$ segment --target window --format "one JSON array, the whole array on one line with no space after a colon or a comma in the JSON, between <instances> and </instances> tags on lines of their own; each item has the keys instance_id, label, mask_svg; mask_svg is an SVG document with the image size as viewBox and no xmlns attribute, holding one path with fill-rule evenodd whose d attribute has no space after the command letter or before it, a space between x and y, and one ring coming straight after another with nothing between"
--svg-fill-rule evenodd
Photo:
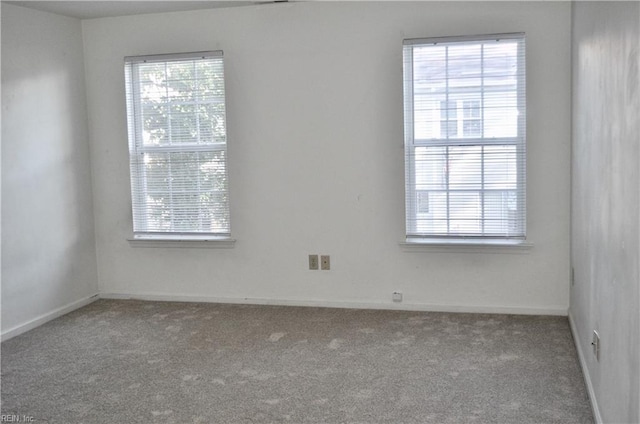
<instances>
[{"instance_id":1,"label":"window","mask_svg":"<svg viewBox=\"0 0 640 424\"><path fill-rule=\"evenodd\" d=\"M139 238L193 239L204 238L226 238L230 236L224 72L222 51L186 54L125 57L125 74L129 143L134 237Z\"/></svg>"},{"instance_id":2,"label":"window","mask_svg":"<svg viewBox=\"0 0 640 424\"><path fill-rule=\"evenodd\" d=\"M457 137L458 132L457 109L457 105L455 101L446 101L442 100L444 101L440 101L440 137L445 138L451 137L453 138Z\"/></svg>"},{"instance_id":3,"label":"window","mask_svg":"<svg viewBox=\"0 0 640 424\"><path fill-rule=\"evenodd\" d=\"M476 100L466 100L462 102L463 108L463 118L462 122L463 128L463 137L482 137L482 125L481 116L480 101Z\"/></svg>"},{"instance_id":4,"label":"window","mask_svg":"<svg viewBox=\"0 0 640 424\"><path fill-rule=\"evenodd\" d=\"M525 151L525 34L504 34L476 37L452 37L433 39L405 40L403 49L404 67L405 155L406 183L406 237L415 241L430 239L524 239L526 234Z\"/></svg>"}]
</instances>

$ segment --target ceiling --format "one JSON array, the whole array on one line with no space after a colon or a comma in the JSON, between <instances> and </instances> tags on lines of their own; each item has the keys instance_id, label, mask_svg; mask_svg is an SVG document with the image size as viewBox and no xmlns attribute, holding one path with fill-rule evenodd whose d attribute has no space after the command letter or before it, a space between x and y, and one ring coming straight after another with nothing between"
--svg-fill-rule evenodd
<instances>
[{"instance_id":1,"label":"ceiling","mask_svg":"<svg viewBox=\"0 0 640 424\"><path fill-rule=\"evenodd\" d=\"M154 13L220 8L244 6L267 3L277 3L282 1L265 0L251 1L238 0L218 1L212 0L190 1L186 0L160 1L149 0L145 1L104 1L96 0L74 1L38 1L25 0L21 1L2 1L2 2L40 10L81 19L87 19Z\"/></svg>"}]
</instances>

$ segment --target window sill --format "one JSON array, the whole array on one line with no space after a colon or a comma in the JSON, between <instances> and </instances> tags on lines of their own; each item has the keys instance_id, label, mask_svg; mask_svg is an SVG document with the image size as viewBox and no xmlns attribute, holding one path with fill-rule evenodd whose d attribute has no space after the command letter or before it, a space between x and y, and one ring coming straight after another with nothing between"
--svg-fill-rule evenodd
<instances>
[{"instance_id":1,"label":"window sill","mask_svg":"<svg viewBox=\"0 0 640 424\"><path fill-rule=\"evenodd\" d=\"M236 240L234 239L223 237L204 237L200 238L194 237L187 238L171 237L135 237L128 239L128 241L131 247L156 248L223 248L228 249L234 247Z\"/></svg>"},{"instance_id":2,"label":"window sill","mask_svg":"<svg viewBox=\"0 0 640 424\"><path fill-rule=\"evenodd\" d=\"M458 240L436 239L426 239L414 240L409 239L399 243L403 250L410 252L419 252L423 251L428 252L461 253L494 253L523 254L528 253L534 246L532 243L521 240Z\"/></svg>"}]
</instances>

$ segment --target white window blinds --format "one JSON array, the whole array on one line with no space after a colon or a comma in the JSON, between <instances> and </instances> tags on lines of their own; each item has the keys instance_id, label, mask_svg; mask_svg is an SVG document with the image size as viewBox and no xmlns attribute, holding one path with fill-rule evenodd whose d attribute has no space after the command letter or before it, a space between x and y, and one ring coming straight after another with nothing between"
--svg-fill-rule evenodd
<instances>
[{"instance_id":1,"label":"white window blinds","mask_svg":"<svg viewBox=\"0 0 640 424\"><path fill-rule=\"evenodd\" d=\"M404 69L405 163L406 178L406 232L409 239L443 238L524 239L526 233L525 150L525 34L503 34L477 37L452 37L433 39L405 40L403 49Z\"/></svg>"},{"instance_id":2,"label":"white window blinds","mask_svg":"<svg viewBox=\"0 0 640 424\"><path fill-rule=\"evenodd\" d=\"M181 238L208 236L228 237L230 233L224 72L222 51L185 54L125 57L125 72L134 234L138 237L166 236Z\"/></svg>"}]
</instances>

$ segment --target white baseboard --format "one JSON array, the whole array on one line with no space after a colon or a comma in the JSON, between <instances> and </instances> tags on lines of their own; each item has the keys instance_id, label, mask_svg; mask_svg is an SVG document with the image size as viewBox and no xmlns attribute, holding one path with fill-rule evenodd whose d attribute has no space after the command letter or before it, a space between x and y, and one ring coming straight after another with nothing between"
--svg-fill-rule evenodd
<instances>
[{"instance_id":1,"label":"white baseboard","mask_svg":"<svg viewBox=\"0 0 640 424\"><path fill-rule=\"evenodd\" d=\"M290 299L244 298L234 298L154 293L101 293L99 298L110 299L127 299L153 301L191 302L214 303L295 306L363 309L397 310L439 312L466 313L508 314L523 315L542 315L567 316L567 307L547 308L513 307L493 306L452 305L432 304L423 304L371 302L325 301Z\"/></svg>"},{"instance_id":2,"label":"white baseboard","mask_svg":"<svg viewBox=\"0 0 640 424\"><path fill-rule=\"evenodd\" d=\"M562 307L552 308L540 308L518 307L424 304L369 302L323 301L291 299L243 298L236 298L150 293L102 293L89 296L56 309L1 333L1 341L10 339L100 299L130 299L151 301L193 302L212 303L243 304L318 307L364 309L395 310L435 312L504 314L531 315L544 315L567 316L567 309Z\"/></svg>"},{"instance_id":3,"label":"white baseboard","mask_svg":"<svg viewBox=\"0 0 640 424\"><path fill-rule=\"evenodd\" d=\"M595 393L588 369L581 341L573 318L569 310L568 317L571 330L578 355L580 364L585 382L592 407L594 419L596 424L602 424L603 422L599 409Z\"/></svg>"},{"instance_id":4,"label":"white baseboard","mask_svg":"<svg viewBox=\"0 0 640 424\"><path fill-rule=\"evenodd\" d=\"M81 299L56 309L33 319L27 322L14 327L1 333L1 341L5 341L40 326L47 322L69 313L73 311L89 304L99 299L99 295L95 294Z\"/></svg>"}]
</instances>

